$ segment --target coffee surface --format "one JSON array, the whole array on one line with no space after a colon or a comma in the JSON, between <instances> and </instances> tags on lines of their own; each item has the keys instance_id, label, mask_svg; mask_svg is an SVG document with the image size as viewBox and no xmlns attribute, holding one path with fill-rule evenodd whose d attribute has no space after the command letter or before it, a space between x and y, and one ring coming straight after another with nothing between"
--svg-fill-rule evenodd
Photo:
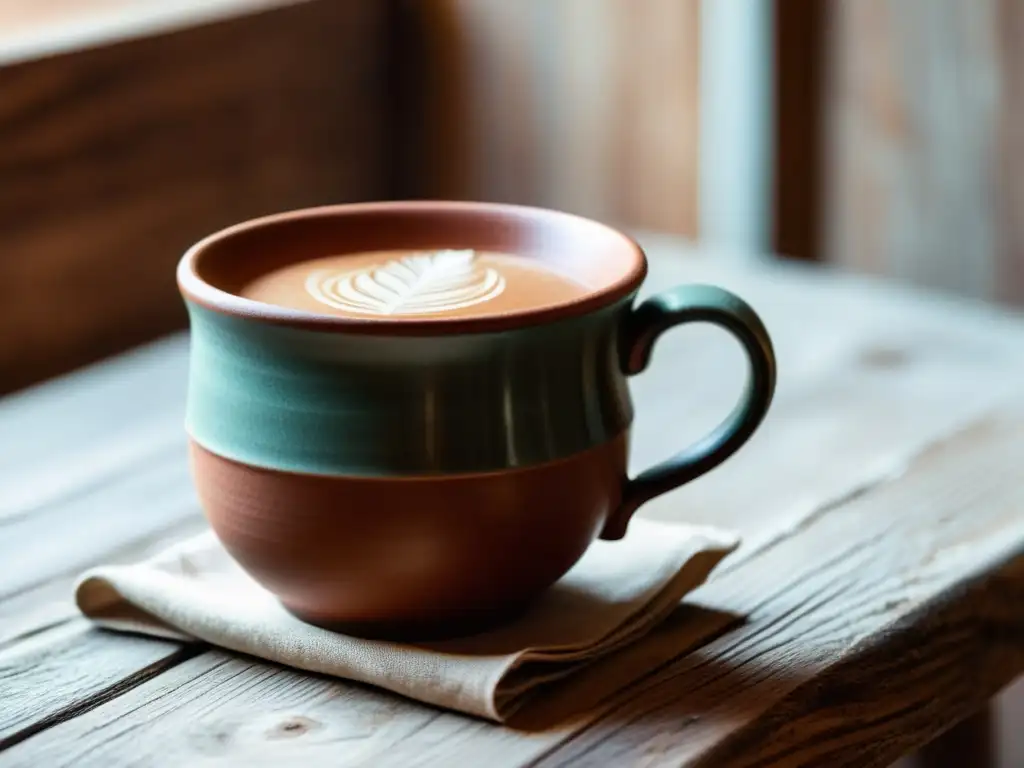
<instances>
[{"instance_id":1,"label":"coffee surface","mask_svg":"<svg viewBox=\"0 0 1024 768\"><path fill-rule=\"evenodd\" d=\"M400 250L338 255L298 262L262 275L237 291L243 297L288 308L317 313L353 317L477 317L562 304L582 297L591 291L585 286L531 259L508 254L465 250Z\"/></svg>"}]
</instances>

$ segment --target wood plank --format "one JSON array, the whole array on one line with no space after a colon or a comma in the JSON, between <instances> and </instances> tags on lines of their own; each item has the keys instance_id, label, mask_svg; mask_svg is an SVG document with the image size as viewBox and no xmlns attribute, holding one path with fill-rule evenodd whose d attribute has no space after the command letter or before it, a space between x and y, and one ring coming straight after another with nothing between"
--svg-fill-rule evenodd
<instances>
[{"instance_id":1,"label":"wood plank","mask_svg":"<svg viewBox=\"0 0 1024 768\"><path fill-rule=\"evenodd\" d=\"M108 536L89 548L89 556L79 558L85 564L78 567L58 564L47 572L41 570L31 571L34 585L17 590L10 590L8 595L0 599L0 651L35 635L77 619L81 616L74 602L73 588L81 569L98 564L129 564L157 554L171 544L201 533L207 526L205 519L196 510L176 523L160 528L149 527L136 536ZM102 530L104 521L100 518L98 527Z\"/></svg>"},{"instance_id":2,"label":"wood plank","mask_svg":"<svg viewBox=\"0 0 1024 768\"><path fill-rule=\"evenodd\" d=\"M173 337L96 367L0 400L0 420L4 434L18 437L0 442L0 602L0 690L4 704L0 717L0 748L14 744L55 723L90 709L189 657L180 644L122 637L90 629L73 604L72 586L80 569L101 562L132 562L164 548L170 540L188 537L205 527L188 481L182 448L182 431L187 344L185 338Z\"/></svg>"},{"instance_id":3,"label":"wood plank","mask_svg":"<svg viewBox=\"0 0 1024 768\"><path fill-rule=\"evenodd\" d=\"M190 537L207 527L193 499L187 477L177 470L184 468L183 456L156 466L171 469L172 482L166 495L152 484L119 486L116 480L102 487L102 494L91 493L39 510L15 524L0 527L0 558L6 565L0 576L0 690L4 704L0 716L0 750L116 696L189 657L195 650L177 643L125 637L93 629L73 603L73 585L80 570L98 563L130 563L156 553L173 541ZM92 504L103 505L98 515Z\"/></svg>"},{"instance_id":4,"label":"wood plank","mask_svg":"<svg viewBox=\"0 0 1024 768\"><path fill-rule=\"evenodd\" d=\"M100 561L128 562L162 547L169 537L183 537L197 530L201 520L184 465L183 440L184 393L187 373L187 338L175 336L123 355L109 362L0 400L0 424L11 439L0 441L0 544L9 565L0 575L0 647L75 616L69 587L79 569ZM148 509L154 502L139 489L153 489L155 484L169 490L155 502L155 514ZM62 532L55 545L54 531Z\"/></svg>"},{"instance_id":5,"label":"wood plank","mask_svg":"<svg viewBox=\"0 0 1024 768\"><path fill-rule=\"evenodd\" d=\"M0 67L0 227L5 235L0 261L0 299L8 322L20 330L0 339L0 392L7 392L184 326L185 314L173 280L174 264L187 246L213 230L252 216L294 207L383 196L386 177L382 145L384 4L369 0L343 3L315 0L219 21L206 20L194 26Z\"/></svg>"},{"instance_id":6,"label":"wood plank","mask_svg":"<svg viewBox=\"0 0 1024 768\"><path fill-rule=\"evenodd\" d=\"M55 724L79 715L179 663L193 653L194 649L178 643L115 635L91 628L84 619L80 619L34 637L6 651L0 651L0 690L3 694L3 706L0 710L0 751L8 748Z\"/></svg>"},{"instance_id":7,"label":"wood plank","mask_svg":"<svg viewBox=\"0 0 1024 768\"><path fill-rule=\"evenodd\" d=\"M170 452L149 457L142 465L127 466L125 472L96 487L51 505L34 510L33 514L6 522L0 530L0 561L5 563L0 577L0 599L38 585L56 576L72 574L87 567L123 543L135 541L163 530L173 529L191 518L199 518L200 511L190 479L184 446L178 445Z\"/></svg>"},{"instance_id":8,"label":"wood plank","mask_svg":"<svg viewBox=\"0 0 1024 768\"><path fill-rule=\"evenodd\" d=\"M185 402L188 341L186 336L172 336L71 375L0 400L0 453L0 525L79 494L124 471L127 465L181 445Z\"/></svg>"},{"instance_id":9,"label":"wood plank","mask_svg":"<svg viewBox=\"0 0 1024 768\"><path fill-rule=\"evenodd\" d=\"M116 766L133 764L178 765L207 761L253 765L279 765L300 756L304 764L345 766L362 765L429 765L428 756L401 748L403 763L391 762L392 749L421 733L420 746L431 744L445 752L444 743L455 749L464 764L474 764L473 755L482 760L486 755L475 748L475 740L499 732L494 726L478 720L441 712L368 689L364 689L213 652L186 662L105 706L46 732L0 754L1 766L27 765L42 758L49 767L105 764ZM89 741L86 728L104 723L105 735ZM160 744L152 739L153 727L176 735ZM72 732L86 739L77 747L65 741ZM486 757L499 765L508 764L499 753ZM132 710L145 715L140 720Z\"/></svg>"},{"instance_id":10,"label":"wood plank","mask_svg":"<svg viewBox=\"0 0 1024 768\"><path fill-rule=\"evenodd\" d=\"M623 224L688 234L696 232L698 39L698 0L650 0L631 4L610 0L538 0L510 3L499 0L437 0L399 3L405 55L401 64L417 81L408 127L399 134L400 143L419 142L418 158L408 158L412 176L405 185L413 196L485 199L556 207Z\"/></svg>"},{"instance_id":11,"label":"wood plank","mask_svg":"<svg viewBox=\"0 0 1024 768\"><path fill-rule=\"evenodd\" d=\"M124 637L93 629L73 604L73 586L79 571L96 563L133 563L166 547L169 543L198 533L207 526L192 498L187 476L175 471L166 496L153 484L105 487L99 497L94 493L37 513L17 523L2 528L0 559L6 564L0 578L0 690L4 704L0 717L0 750L116 696L189 657L195 651L178 643ZM185 463L180 459L156 466L180 469ZM92 503L102 504L103 513L95 514ZM58 538L52 534L55 529L64 532Z\"/></svg>"},{"instance_id":12,"label":"wood plank","mask_svg":"<svg viewBox=\"0 0 1024 768\"><path fill-rule=\"evenodd\" d=\"M768 549L729 565L699 592L700 601L743 614L747 623L705 648L670 665L608 707L590 725L584 717L568 727L578 734L566 741L566 729L518 732L391 698L379 692L211 653L193 660L80 717L58 725L0 755L2 766L118 764L127 755L151 765L170 765L212 758L258 764L442 765L483 756L494 766L522 766L543 756L540 765L632 764L643 759L650 766L805 764L880 765L937 734L1024 669L1024 619L1016 608L1024 597L1024 488L1017 482L1016 450L1024 436L1024 413L1017 409L997 414L919 456L907 474L793 530Z\"/></svg>"}]
</instances>

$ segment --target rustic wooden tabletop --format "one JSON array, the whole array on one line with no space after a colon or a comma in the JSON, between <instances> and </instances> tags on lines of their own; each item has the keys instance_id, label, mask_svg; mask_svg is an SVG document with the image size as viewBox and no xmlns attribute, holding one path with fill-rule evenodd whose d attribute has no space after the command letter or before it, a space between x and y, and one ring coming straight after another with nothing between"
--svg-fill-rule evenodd
<instances>
[{"instance_id":1,"label":"rustic wooden tabletop","mask_svg":"<svg viewBox=\"0 0 1024 768\"><path fill-rule=\"evenodd\" d=\"M644 509L652 517L714 523L740 529L746 542L692 598L695 604L742 619L696 653L677 655L671 622L624 656L641 680L570 721L537 729L506 728L435 710L360 686L291 671L216 650L96 631L75 613L70 592L76 572L95 563L133 560L203 526L188 478L182 429L187 338L175 336L109 363L0 401L0 766L175 765L453 765L838 766L885 765L973 713L1024 667L1024 320L987 308L803 267L696 254L674 239L648 237L652 268L646 292L681 282L713 281L748 297L776 338L781 378L773 412L750 444L722 468ZM740 351L722 333L700 328L671 333L660 343L652 370L634 381L637 408L634 465L641 468L714 425L739 393L744 368Z\"/></svg>"}]
</instances>

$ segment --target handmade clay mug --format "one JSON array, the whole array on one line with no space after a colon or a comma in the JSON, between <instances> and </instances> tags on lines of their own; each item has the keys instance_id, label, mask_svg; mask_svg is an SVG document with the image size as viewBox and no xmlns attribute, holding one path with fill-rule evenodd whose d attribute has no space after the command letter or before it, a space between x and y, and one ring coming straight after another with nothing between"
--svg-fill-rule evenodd
<instances>
[{"instance_id":1,"label":"handmade clay mug","mask_svg":"<svg viewBox=\"0 0 1024 768\"><path fill-rule=\"evenodd\" d=\"M389 635L458 634L510 614L530 601L572 567L595 538L619 539L637 506L720 465L749 438L769 408L776 377L770 337L752 308L731 293L712 286L680 286L633 306L646 270L645 255L632 239L600 223L550 210L492 204L441 202L401 202L335 206L280 214L230 227L195 244L178 265L178 283L189 310L192 338L187 420L194 480L209 522L231 555L292 612L306 621L362 634ZM627 479L627 451L633 411L626 378L645 369L654 341L669 327L697 321L721 325L739 340L751 362L748 387L735 411L705 439L633 479ZM404 313L376 306L380 292L407 288L354 257L359 269L305 283L324 312L254 300L245 288L268 275L321 257L441 248L512 254L519 265L572 282L574 295L537 303L537 280L488 309L499 283L505 287L500 267L456 267L454 275L476 275L470 293L435 280L431 301ZM421 261L397 276L414 284Z\"/></svg>"}]
</instances>

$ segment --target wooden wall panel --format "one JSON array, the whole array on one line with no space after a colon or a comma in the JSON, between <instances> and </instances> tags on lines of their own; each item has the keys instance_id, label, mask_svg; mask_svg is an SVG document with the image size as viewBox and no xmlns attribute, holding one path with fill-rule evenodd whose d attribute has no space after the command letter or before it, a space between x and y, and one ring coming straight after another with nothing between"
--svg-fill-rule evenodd
<instances>
[{"instance_id":1,"label":"wooden wall panel","mask_svg":"<svg viewBox=\"0 0 1024 768\"><path fill-rule=\"evenodd\" d=\"M407 190L418 196L473 198L553 206L629 226L692 234L696 232L698 25L698 0L521 0L411 0L401 5L407 31L405 64L418 84L406 88L420 100L403 125L405 142L417 144L420 160L407 157Z\"/></svg>"},{"instance_id":2,"label":"wooden wall panel","mask_svg":"<svg viewBox=\"0 0 1024 768\"><path fill-rule=\"evenodd\" d=\"M383 196L384 89L381 50L386 31L383 5L373 0L317 0L182 30L0 67L0 391L9 390L97 358L185 323L173 276L175 262L188 244L215 229L245 218L292 207Z\"/></svg>"},{"instance_id":3,"label":"wooden wall panel","mask_svg":"<svg viewBox=\"0 0 1024 768\"><path fill-rule=\"evenodd\" d=\"M822 179L823 97L824 87L822 62L827 54L825 39L829 6L819 0L773 0L773 92L774 110L772 194L772 252L792 258L818 261L821 257Z\"/></svg>"},{"instance_id":4,"label":"wooden wall panel","mask_svg":"<svg viewBox=\"0 0 1024 768\"><path fill-rule=\"evenodd\" d=\"M844 264L978 297L1024 302L1024 97L1024 7L1016 0L832 0L831 61L826 100L828 123L826 175L827 190L826 251L831 259Z\"/></svg>"}]
</instances>

